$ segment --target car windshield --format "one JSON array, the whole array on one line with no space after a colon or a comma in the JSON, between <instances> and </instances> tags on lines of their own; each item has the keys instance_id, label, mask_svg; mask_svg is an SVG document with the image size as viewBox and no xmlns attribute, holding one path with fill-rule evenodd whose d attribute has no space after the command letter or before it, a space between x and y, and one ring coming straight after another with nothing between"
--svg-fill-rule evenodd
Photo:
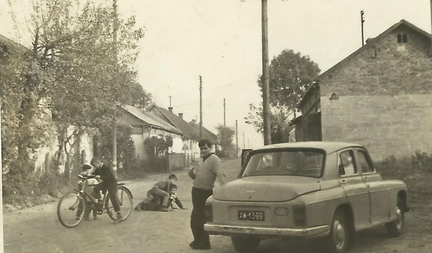
<instances>
[{"instance_id":1,"label":"car windshield","mask_svg":"<svg viewBox=\"0 0 432 253\"><path fill-rule=\"evenodd\" d=\"M321 177L324 159L324 155L323 151L312 150L300 150L281 150L275 151L273 150L262 152L252 154L242 175L242 177L268 175L286 175L293 176L316 177Z\"/></svg>"}]
</instances>

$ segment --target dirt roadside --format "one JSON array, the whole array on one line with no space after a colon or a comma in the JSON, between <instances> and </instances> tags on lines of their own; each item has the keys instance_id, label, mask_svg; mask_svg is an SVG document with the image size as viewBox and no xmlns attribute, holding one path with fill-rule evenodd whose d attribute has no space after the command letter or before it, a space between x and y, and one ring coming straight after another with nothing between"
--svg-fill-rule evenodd
<instances>
[{"instance_id":1,"label":"dirt roadside","mask_svg":"<svg viewBox=\"0 0 432 253\"><path fill-rule=\"evenodd\" d=\"M168 213L154 212L133 212L130 218L125 222L115 226L108 217L102 216L100 220L86 222L73 229L66 229L59 224L56 215L56 202L15 211L4 213L3 227L4 231L4 252L10 253L39 252L67 253L84 252L108 253L115 252L182 253L193 252L188 245L192 238L189 226L190 213L192 204L190 195L191 181L187 176L185 171L175 172L178 176L179 196L182 202L189 210L177 210ZM429 194L413 192L411 197L410 212L406 214L406 231L400 238L388 238L383 226L358 233L357 241L350 253L357 253L373 252L378 253L396 252L401 253L432 253L432 200ZM285 240L264 240L259 249L258 253L284 253L288 252L297 253L303 252L318 253L322 252L319 244L310 245L308 252L300 250L296 242ZM135 204L145 197L146 191L158 180L166 178L167 174L160 174L141 180L127 182L127 186L133 191ZM197 252L230 253L235 253L229 237L219 236L212 236L212 250ZM223 162L230 180L234 179L236 175L237 160Z\"/></svg>"}]
</instances>

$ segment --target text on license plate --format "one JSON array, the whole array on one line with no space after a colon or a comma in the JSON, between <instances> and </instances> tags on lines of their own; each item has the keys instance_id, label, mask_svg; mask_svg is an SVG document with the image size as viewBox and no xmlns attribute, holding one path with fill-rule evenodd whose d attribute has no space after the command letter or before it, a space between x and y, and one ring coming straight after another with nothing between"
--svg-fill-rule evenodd
<instances>
[{"instance_id":1,"label":"text on license plate","mask_svg":"<svg viewBox=\"0 0 432 253\"><path fill-rule=\"evenodd\" d=\"M238 219L241 220L248 220L259 221L263 221L265 220L265 216L263 211L238 211Z\"/></svg>"}]
</instances>

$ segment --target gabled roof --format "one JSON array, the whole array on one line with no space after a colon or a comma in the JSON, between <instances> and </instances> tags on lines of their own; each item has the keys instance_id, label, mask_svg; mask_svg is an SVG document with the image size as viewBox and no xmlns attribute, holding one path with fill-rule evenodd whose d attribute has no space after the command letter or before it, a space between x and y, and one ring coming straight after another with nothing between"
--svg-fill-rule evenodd
<instances>
[{"instance_id":1,"label":"gabled roof","mask_svg":"<svg viewBox=\"0 0 432 253\"><path fill-rule=\"evenodd\" d=\"M159 118L149 113L142 111L139 109L132 106L126 105L117 106L122 109L143 123L143 125L150 126L153 128L158 129L177 134L182 135L183 135L183 132Z\"/></svg>"},{"instance_id":2,"label":"gabled roof","mask_svg":"<svg viewBox=\"0 0 432 253\"><path fill-rule=\"evenodd\" d=\"M299 104L299 108L300 107L310 92L310 90L319 85L319 81L334 71L338 69L347 62L362 52L369 49L374 47L380 40L401 26L405 26L413 30L428 39L430 39L431 35L425 31L405 20L403 18L401 21L395 24L376 37L368 40L366 44L336 64L320 75L315 79L316 82L309 87Z\"/></svg>"},{"instance_id":3,"label":"gabled roof","mask_svg":"<svg viewBox=\"0 0 432 253\"><path fill-rule=\"evenodd\" d=\"M395 24L376 37L372 39L369 39L366 44L335 65L326 71L316 78L316 80L320 80L334 70L338 68L339 68L339 66L353 58L357 55L363 51L375 46L380 40L401 26L404 25L422 35L428 39L430 39L430 34L421 29L407 21L403 19L401 21Z\"/></svg>"},{"instance_id":4,"label":"gabled roof","mask_svg":"<svg viewBox=\"0 0 432 253\"><path fill-rule=\"evenodd\" d=\"M152 105L149 109L149 111L157 110L160 114L162 114L164 118L163 120L164 120L176 128L181 130L186 138L192 140L199 141L199 131L198 131L188 123L178 116L166 109L160 107L156 105Z\"/></svg>"},{"instance_id":5,"label":"gabled roof","mask_svg":"<svg viewBox=\"0 0 432 253\"><path fill-rule=\"evenodd\" d=\"M14 42L16 41L11 40L8 38L0 34L0 44L2 44L9 47L18 49L22 51L23 52L31 52L31 50L18 43Z\"/></svg>"},{"instance_id":6,"label":"gabled roof","mask_svg":"<svg viewBox=\"0 0 432 253\"><path fill-rule=\"evenodd\" d=\"M217 135L216 135L204 127L204 126L202 127L203 131L203 139L205 139L209 140L212 144L219 145L220 145ZM188 123L193 127L199 132L200 125L198 124L196 124L193 122Z\"/></svg>"}]
</instances>

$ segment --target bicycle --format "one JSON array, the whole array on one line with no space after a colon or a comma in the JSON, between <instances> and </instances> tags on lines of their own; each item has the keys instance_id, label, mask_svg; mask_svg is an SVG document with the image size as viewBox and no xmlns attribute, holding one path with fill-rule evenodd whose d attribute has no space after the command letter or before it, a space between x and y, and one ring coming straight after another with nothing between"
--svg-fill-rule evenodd
<instances>
[{"instance_id":1,"label":"bicycle","mask_svg":"<svg viewBox=\"0 0 432 253\"><path fill-rule=\"evenodd\" d=\"M99 215L106 213L114 221L116 217L116 213L111 202L109 199L108 192L104 192L102 201L99 204L96 199L88 194L85 190L86 187L95 186L98 184L85 184L85 180L95 177L91 176L78 175L79 179L78 185L78 189L74 189L65 193L59 200L57 208L57 215L59 220L62 225L68 228L72 228L79 225L86 215L88 215L94 210ZM126 220L130 215L133 207L132 201L133 197L131 192L125 185L125 183L117 183L118 187L117 198L120 205L120 210L123 217L122 221Z\"/></svg>"}]
</instances>

